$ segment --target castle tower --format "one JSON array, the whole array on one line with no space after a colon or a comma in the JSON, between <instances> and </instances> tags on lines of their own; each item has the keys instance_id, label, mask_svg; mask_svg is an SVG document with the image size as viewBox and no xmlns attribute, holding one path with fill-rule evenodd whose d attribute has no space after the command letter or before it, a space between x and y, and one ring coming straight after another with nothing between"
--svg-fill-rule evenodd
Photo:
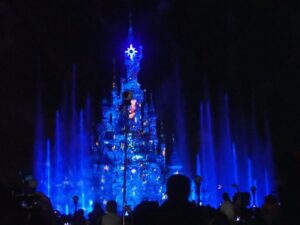
<instances>
[{"instance_id":1,"label":"castle tower","mask_svg":"<svg viewBox=\"0 0 300 225\"><path fill-rule=\"evenodd\" d=\"M132 26L130 17L128 32L128 47L124 51L124 65L126 73L126 79L121 79L120 82L121 89L119 94L117 86L115 69L112 87L112 103L104 102L102 110L103 120L99 123L97 133L98 137L98 141L92 149L96 152L98 161L94 167L99 169L97 176L99 191L100 200L104 205L109 199L114 199L118 202L119 209L122 209L124 173L124 156L126 151L127 155L126 174L126 204L133 208L143 200L153 200L161 202L165 193L165 181L164 177L165 165L165 148L163 153L158 151L158 140L156 123L157 117L155 113L152 97L150 103L147 103L146 91L141 89L138 79L142 56L142 45L138 46L134 39ZM124 93L130 94L129 104L125 104Z\"/></svg>"}]
</instances>

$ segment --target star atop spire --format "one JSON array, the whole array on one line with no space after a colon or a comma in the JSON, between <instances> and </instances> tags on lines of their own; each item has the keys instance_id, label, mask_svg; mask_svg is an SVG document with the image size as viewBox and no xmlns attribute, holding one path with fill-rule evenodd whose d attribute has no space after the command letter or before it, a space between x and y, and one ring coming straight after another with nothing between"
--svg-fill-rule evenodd
<instances>
[{"instance_id":1,"label":"star atop spire","mask_svg":"<svg viewBox=\"0 0 300 225\"><path fill-rule=\"evenodd\" d=\"M129 48L126 48L128 49L124 52L131 58L129 59L133 60L133 58L136 54L138 51L134 48L132 44L131 43Z\"/></svg>"},{"instance_id":2,"label":"star atop spire","mask_svg":"<svg viewBox=\"0 0 300 225\"><path fill-rule=\"evenodd\" d=\"M128 14L129 18L128 31L128 42L127 42L129 47L127 47L126 51L124 51L125 60L125 64L127 71L127 81L136 80L137 82L137 75L140 69L140 62L142 58L142 45L136 46L137 44L134 40L133 36L132 15L130 9Z\"/></svg>"}]
</instances>

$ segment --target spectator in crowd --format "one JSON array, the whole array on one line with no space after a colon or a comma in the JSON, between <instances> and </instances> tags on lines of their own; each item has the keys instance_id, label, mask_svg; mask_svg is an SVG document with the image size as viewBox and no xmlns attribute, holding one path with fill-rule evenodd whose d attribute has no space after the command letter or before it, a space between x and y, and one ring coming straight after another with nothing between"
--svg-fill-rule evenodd
<instances>
[{"instance_id":1,"label":"spectator in crowd","mask_svg":"<svg viewBox=\"0 0 300 225\"><path fill-rule=\"evenodd\" d=\"M153 225L155 222L157 212L159 207L159 203L154 201L144 201L142 202L136 206L133 212L133 219L134 225Z\"/></svg>"},{"instance_id":2,"label":"spectator in crowd","mask_svg":"<svg viewBox=\"0 0 300 225\"><path fill-rule=\"evenodd\" d=\"M71 224L76 225L86 225L86 221L84 215L84 211L83 209L79 209L79 210L75 212L73 219L73 223Z\"/></svg>"},{"instance_id":3,"label":"spectator in crowd","mask_svg":"<svg viewBox=\"0 0 300 225\"><path fill-rule=\"evenodd\" d=\"M102 217L104 213L102 209L100 204L99 203L95 203L93 208L92 213L91 211L88 215L89 223L91 225L101 225L102 219Z\"/></svg>"},{"instance_id":4,"label":"spectator in crowd","mask_svg":"<svg viewBox=\"0 0 300 225\"><path fill-rule=\"evenodd\" d=\"M231 201L228 193L226 192L225 192L222 194L223 202L220 207L220 209L221 213L222 213L226 216L229 221L233 221L234 219L235 214L234 211L234 206Z\"/></svg>"},{"instance_id":5,"label":"spectator in crowd","mask_svg":"<svg viewBox=\"0 0 300 225\"><path fill-rule=\"evenodd\" d=\"M188 200L190 193L190 186L191 186L189 178L183 175L177 174L178 175L173 175L168 179L167 184L167 193L168 199L163 203L159 209L158 214L158 224L162 224L166 225L170 224L174 225L181 224L187 224L185 225L195 224L196 220L197 220L195 206Z\"/></svg>"},{"instance_id":6,"label":"spectator in crowd","mask_svg":"<svg viewBox=\"0 0 300 225\"><path fill-rule=\"evenodd\" d=\"M275 196L271 195L267 195L266 197L265 195L264 203L262 207L262 216L267 225L279 224L280 214L280 212L277 200Z\"/></svg>"},{"instance_id":7,"label":"spectator in crowd","mask_svg":"<svg viewBox=\"0 0 300 225\"><path fill-rule=\"evenodd\" d=\"M106 209L106 213L102 218L102 225L121 225L121 219L119 215L117 213L117 205L116 201L112 200L111 200L107 202Z\"/></svg>"}]
</instances>

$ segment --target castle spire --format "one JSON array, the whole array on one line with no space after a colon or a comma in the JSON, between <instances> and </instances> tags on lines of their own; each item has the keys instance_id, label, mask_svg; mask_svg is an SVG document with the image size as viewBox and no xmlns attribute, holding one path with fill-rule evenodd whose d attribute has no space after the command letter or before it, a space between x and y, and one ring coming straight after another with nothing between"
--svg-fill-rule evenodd
<instances>
[{"instance_id":1,"label":"castle spire","mask_svg":"<svg viewBox=\"0 0 300 225\"><path fill-rule=\"evenodd\" d=\"M129 44L132 44L133 40L133 33L132 18L132 14L130 9L128 16L129 21L128 24L129 24L128 29L128 40Z\"/></svg>"},{"instance_id":2,"label":"castle spire","mask_svg":"<svg viewBox=\"0 0 300 225\"><path fill-rule=\"evenodd\" d=\"M112 90L112 102L114 106L116 106L118 102L118 88L117 84L116 71L116 60L114 56L113 61L113 75Z\"/></svg>"},{"instance_id":3,"label":"castle spire","mask_svg":"<svg viewBox=\"0 0 300 225\"><path fill-rule=\"evenodd\" d=\"M133 34L132 21L132 16L131 12L129 12L129 16L128 33L128 46L126 50L125 52L124 50L125 60L125 64L127 71L127 80L128 82L133 81L137 81L137 75L140 69L140 62L142 58L142 46L136 46L137 43L134 42Z\"/></svg>"},{"instance_id":4,"label":"castle spire","mask_svg":"<svg viewBox=\"0 0 300 225\"><path fill-rule=\"evenodd\" d=\"M113 65L113 81L112 86L113 90L116 90L117 88L116 80L117 82L116 77L116 60L114 56L112 61Z\"/></svg>"}]
</instances>

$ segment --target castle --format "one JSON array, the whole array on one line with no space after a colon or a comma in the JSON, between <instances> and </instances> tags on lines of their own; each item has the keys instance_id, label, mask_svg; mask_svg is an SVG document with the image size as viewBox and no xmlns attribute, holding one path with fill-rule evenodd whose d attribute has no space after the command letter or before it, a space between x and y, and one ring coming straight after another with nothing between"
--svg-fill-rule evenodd
<instances>
[{"instance_id":1,"label":"castle","mask_svg":"<svg viewBox=\"0 0 300 225\"><path fill-rule=\"evenodd\" d=\"M120 211L127 205L133 208L142 201L156 201L160 204L166 197L166 180L171 174L180 173L187 175L186 168L189 164L183 160L183 154L189 154L187 142L178 140L181 136L175 136L180 144L175 145L174 138L168 160L166 159L167 147L162 125L158 120L151 94L142 88L138 80L142 57L143 49L133 38L132 26L130 24L127 46L124 50L124 64L126 75L118 81L114 72L111 93L111 99L102 101L102 115L95 132L91 130L90 102L79 113L76 109L75 85L72 85L71 102L71 107L65 106L56 112L55 136L52 140L43 136L42 116L38 114L36 123L35 156L35 176L39 184L38 189L46 194L52 201L55 209L68 214L76 209L73 197L78 196L78 206L90 212L95 202L99 202L103 206L111 199L116 200ZM255 110L246 118L243 111L230 113L228 95L224 94L217 100L218 104L213 112L210 99L206 97L200 103L199 122L199 148L194 159L195 168L191 176L195 178L203 177L196 197L195 179L192 183L190 200L200 199L203 203L218 207L221 200L220 192L228 192L231 196L236 191L231 184L238 185L241 191L248 192L250 187L254 187L258 190L252 194L252 205L260 205L263 201L264 196L275 190L271 137L269 130L267 117L264 118L263 136L259 135ZM73 75L76 76L76 70L73 66ZM186 133L177 127L183 136ZM175 109L174 114L182 111Z\"/></svg>"},{"instance_id":2,"label":"castle","mask_svg":"<svg viewBox=\"0 0 300 225\"><path fill-rule=\"evenodd\" d=\"M156 201L160 203L166 198L165 187L167 176L180 171L181 165L166 166L166 142L161 123L159 125L151 95L141 88L138 78L142 56L142 46L136 47L133 37L132 26L129 25L128 48L124 50L124 63L126 71L126 77L121 78L119 83L116 79L116 74L114 74L110 101L102 100L102 113L101 120L97 125L95 132L91 127L91 112L90 103L87 103L85 108L77 112L75 99L76 86L72 85L72 97L71 106L64 106L56 112L56 124L54 140L49 139L45 140L43 135L41 114L37 115L36 128L35 155L35 175L39 184L38 190L43 191L52 201L55 209L68 214L79 207L89 211L97 201L104 207L108 201L113 199L117 201L120 212L125 205L133 208L142 201ZM76 76L76 66L72 67L73 80Z\"/></svg>"},{"instance_id":3,"label":"castle","mask_svg":"<svg viewBox=\"0 0 300 225\"><path fill-rule=\"evenodd\" d=\"M151 95L147 95L146 90L142 90L138 80L138 74L140 70L140 65L142 57L142 46L135 47L131 27L129 27L128 47L124 54L124 58L126 70L126 78L121 79L119 91L115 76L112 86L112 98L110 102L104 100L102 104L102 120L97 129L97 139L92 148L93 155L92 161L97 179L100 181L99 188L99 197L103 203L111 199L115 199L120 206L125 196L126 204L132 207L144 200L154 200L160 202L165 198L166 162L166 146L163 133L158 136L157 127L157 118ZM126 194L122 196L125 188ZM126 174L124 178L124 170ZM126 183L124 186L124 179Z\"/></svg>"}]
</instances>

